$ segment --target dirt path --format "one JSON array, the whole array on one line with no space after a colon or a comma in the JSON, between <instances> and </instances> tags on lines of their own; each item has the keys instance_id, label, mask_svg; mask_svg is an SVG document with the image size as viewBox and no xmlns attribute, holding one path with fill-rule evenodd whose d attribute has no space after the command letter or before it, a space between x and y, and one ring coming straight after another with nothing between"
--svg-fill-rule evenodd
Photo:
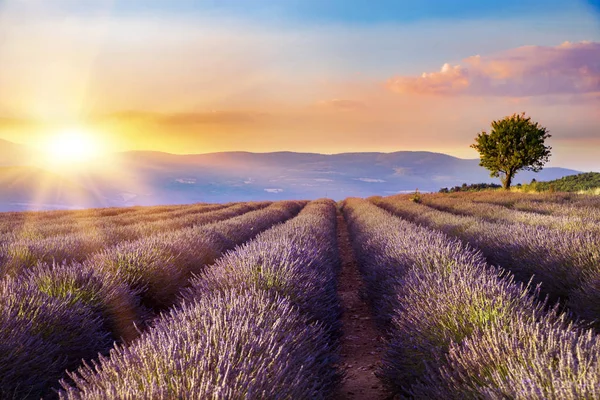
<instances>
[{"instance_id":1,"label":"dirt path","mask_svg":"<svg viewBox=\"0 0 600 400\"><path fill-rule=\"evenodd\" d=\"M373 320L368 305L360 298L359 293L362 282L351 246L346 222L339 212L337 233L342 265L339 281L338 293L342 304L343 312L342 322L343 326L343 335L341 339L341 364L347 374L335 399L363 399L367 400L384 399L389 399L390 396L374 373L381 358L382 350L382 340Z\"/></svg>"}]
</instances>

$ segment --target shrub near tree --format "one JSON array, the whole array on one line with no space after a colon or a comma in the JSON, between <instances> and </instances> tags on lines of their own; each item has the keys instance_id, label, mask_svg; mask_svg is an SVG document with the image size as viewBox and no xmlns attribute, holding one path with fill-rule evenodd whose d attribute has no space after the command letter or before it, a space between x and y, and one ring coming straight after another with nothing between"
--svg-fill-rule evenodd
<instances>
[{"instance_id":1,"label":"shrub near tree","mask_svg":"<svg viewBox=\"0 0 600 400\"><path fill-rule=\"evenodd\" d=\"M492 189L497 189L502 187L498 184L490 183L483 183L469 184L464 183L460 186L456 186L449 188L445 187L440 189L438 193L443 193L466 192L472 192L485 190Z\"/></svg>"},{"instance_id":2,"label":"shrub near tree","mask_svg":"<svg viewBox=\"0 0 600 400\"><path fill-rule=\"evenodd\" d=\"M489 170L492 177L500 177L504 189L509 189L516 173L521 170L529 170L535 172L539 172L548 160L551 154L551 147L545 145L545 140L551 137L546 128L533 121L523 113L509 116L491 123L492 128L489 134L483 130L475 139L475 143L470 146L480 153L480 165Z\"/></svg>"}]
</instances>

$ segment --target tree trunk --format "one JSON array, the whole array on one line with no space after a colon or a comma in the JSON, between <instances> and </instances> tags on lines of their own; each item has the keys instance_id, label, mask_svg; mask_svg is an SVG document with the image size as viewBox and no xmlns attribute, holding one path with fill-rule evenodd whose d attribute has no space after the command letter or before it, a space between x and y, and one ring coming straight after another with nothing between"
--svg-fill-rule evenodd
<instances>
[{"instance_id":1,"label":"tree trunk","mask_svg":"<svg viewBox=\"0 0 600 400\"><path fill-rule=\"evenodd\" d=\"M508 171L502 180L503 188L504 190L508 190L510 188L514 174L514 172L510 171Z\"/></svg>"}]
</instances>

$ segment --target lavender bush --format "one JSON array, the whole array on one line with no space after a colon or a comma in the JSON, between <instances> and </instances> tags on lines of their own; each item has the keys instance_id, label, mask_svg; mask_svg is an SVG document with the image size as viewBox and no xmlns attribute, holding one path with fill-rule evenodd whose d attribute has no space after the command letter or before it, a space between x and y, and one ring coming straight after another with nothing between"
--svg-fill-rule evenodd
<instances>
[{"instance_id":1,"label":"lavender bush","mask_svg":"<svg viewBox=\"0 0 600 400\"><path fill-rule=\"evenodd\" d=\"M311 202L296 218L259 235L251 242L232 251L195 279L191 288L184 292L182 304L160 317L153 327L129 347L117 347L110 356L83 367L71 376L75 386L63 382L62 399L141 398L166 399L176 398L189 399L205 398L222 399L304 398L321 399L329 397L340 376L335 366L337 344L330 334L338 324L339 306L335 300L335 277L339 262L335 234L335 207L332 201Z\"/></svg>"},{"instance_id":2,"label":"lavender bush","mask_svg":"<svg viewBox=\"0 0 600 400\"><path fill-rule=\"evenodd\" d=\"M161 218L157 219L151 218L147 220L143 218L138 220L138 224L133 224L121 228L126 232L129 239L142 237L171 230L176 230L188 227L198 226L228 219L252 211L264 208L271 204L271 202L247 202L233 205L208 212L198 210L184 213L173 218Z\"/></svg>"},{"instance_id":3,"label":"lavender bush","mask_svg":"<svg viewBox=\"0 0 600 400\"><path fill-rule=\"evenodd\" d=\"M143 241L149 236L167 231L202 225L212 223L241 215L247 212L264 208L271 203L265 202L237 204L223 209L219 208L214 211L205 211L210 206L194 207L187 207L193 211L175 218L156 221L146 222L138 217L136 224L121 226L111 226L104 229L91 228L85 231L41 238L36 236L28 237L15 237L0 244L0 276L7 275L15 276L39 262L51 263L55 261L60 263L83 262L92 255L112 246L116 246L126 241L133 241L139 238Z\"/></svg>"},{"instance_id":4,"label":"lavender bush","mask_svg":"<svg viewBox=\"0 0 600 400\"><path fill-rule=\"evenodd\" d=\"M443 398L454 399L475 398L498 399L594 399L600 397L600 338L591 331L585 331L569 325L563 316L558 316L554 313L533 315L518 310L504 325L478 332L460 343L452 343L444 366L425 377L423 382L413 387L412 394L414 398Z\"/></svg>"},{"instance_id":5,"label":"lavender bush","mask_svg":"<svg viewBox=\"0 0 600 400\"><path fill-rule=\"evenodd\" d=\"M41 395L49 393L51 387L57 384L66 369L78 366L82 358L90 359L96 356L98 351L107 352L111 345L110 336L100 315L90 308L78 301L50 296L22 278L12 278L8 277L0 281L0 398L6 399L15 398L39 399Z\"/></svg>"},{"instance_id":6,"label":"lavender bush","mask_svg":"<svg viewBox=\"0 0 600 400\"><path fill-rule=\"evenodd\" d=\"M189 228L146 237L133 242L125 242L114 247L98 253L84 263L91 268L119 273L129 286L140 292L143 304L153 309L160 310L171 306L181 288L186 285L191 273L201 271L205 265L211 263L224 251L244 242L263 230L277 223L288 219L300 210L302 203L290 202L275 203L266 208L246 213L225 221L197 228Z\"/></svg>"},{"instance_id":7,"label":"lavender bush","mask_svg":"<svg viewBox=\"0 0 600 400\"><path fill-rule=\"evenodd\" d=\"M102 236L92 232L85 235L77 233L47 238L42 240L36 239L22 239L0 245L0 276L6 275L15 276L21 274L23 270L30 268L39 262L52 263L53 261L62 262L82 262L88 255L101 250L104 246L104 241Z\"/></svg>"},{"instance_id":8,"label":"lavender bush","mask_svg":"<svg viewBox=\"0 0 600 400\"><path fill-rule=\"evenodd\" d=\"M122 339L126 341L131 340L137 336L136 323L139 324L140 320L139 300L136 293L132 291L119 274L104 270L94 269L82 264L40 264L25 273L23 277L23 283L50 296L72 305L79 303L85 305L101 316L107 329L112 333L114 340Z\"/></svg>"},{"instance_id":9,"label":"lavender bush","mask_svg":"<svg viewBox=\"0 0 600 400\"><path fill-rule=\"evenodd\" d=\"M542 193L538 194L505 192L479 192L459 195L458 198L465 198L477 202L491 203L518 210L560 216L569 216L582 217L595 220L600 222L600 200L598 200L598 196L580 195L572 193Z\"/></svg>"},{"instance_id":10,"label":"lavender bush","mask_svg":"<svg viewBox=\"0 0 600 400\"><path fill-rule=\"evenodd\" d=\"M321 399L331 372L328 358L330 349L319 324L311 324L283 297L261 290L231 290L223 292L208 293L162 317L150 331L129 347L117 347L108 358L101 357L99 361L83 368L71 376L75 384L75 388L63 383L65 389L59 396L64 399L146 398L159 399L255 399L276 398L299 399L306 398Z\"/></svg>"},{"instance_id":11,"label":"lavender bush","mask_svg":"<svg viewBox=\"0 0 600 400\"><path fill-rule=\"evenodd\" d=\"M19 348L19 354L14 354L14 348L2 362L1 397L38 397L42 394L51 395L50 387L58 382L65 369L75 369L82 359L92 359L99 353L106 353L114 339L129 341L138 336L135 324L144 312L137 295L155 305L165 306L172 303L178 291L186 284L192 269L213 261L222 252L252 237L261 231L296 214L305 202L280 202L263 209L266 203L250 203L246 206L236 206L212 220L238 214L254 209L258 209L224 222L170 231L133 242L125 242L81 264L45 264L40 262L15 278L5 277L5 301L12 301L2 308L6 313L0 323L6 346ZM10 373L10 369L15 367L14 362L22 363L22 368ZM42 353L37 352L34 346L38 346ZM59 324L61 319L66 321L64 325Z\"/></svg>"},{"instance_id":12,"label":"lavender bush","mask_svg":"<svg viewBox=\"0 0 600 400\"><path fill-rule=\"evenodd\" d=\"M340 310L337 292L336 276L339 265L339 258L335 233L336 227L336 211L333 202L323 200L312 202L293 220L264 232L256 237L253 241L239 247L233 252L228 253L202 275L192 281L192 287L186 291L185 298L190 299L207 292L244 287L255 287L266 290L275 291L291 300L299 309L313 320L322 322L334 335L338 333Z\"/></svg>"},{"instance_id":13,"label":"lavender bush","mask_svg":"<svg viewBox=\"0 0 600 400\"><path fill-rule=\"evenodd\" d=\"M464 198L457 198L449 196L431 195L424 195L421 202L435 209L461 215L479 217L488 221L495 222L521 223L530 225L570 231L593 231L600 236L600 225L597 220L588 216L580 216L576 215L566 216L550 215L507 208L499 205L490 203L474 202Z\"/></svg>"},{"instance_id":14,"label":"lavender bush","mask_svg":"<svg viewBox=\"0 0 600 400\"><path fill-rule=\"evenodd\" d=\"M573 311L578 315L593 320L600 318L600 314L591 314L590 310L597 309L597 305L600 300L600 287L594 287L600 276L600 248L597 235L591 232L581 231L558 231L542 227L515 223L491 223L476 217L460 216L436 210L430 207L397 198L373 199L373 202L397 215L457 237L481 250L489 262L511 270L519 281L526 282L533 277L534 282L541 283L542 293L551 296L552 301L562 300ZM585 296L580 294L581 288L586 288Z\"/></svg>"},{"instance_id":15,"label":"lavender bush","mask_svg":"<svg viewBox=\"0 0 600 400\"><path fill-rule=\"evenodd\" d=\"M389 335L388 348L379 375L393 392L415 398L537 398L524 396L542 392L548 398L577 398L580 393L592 398L600 396L600 387L595 386L600 369L597 339L590 331L567 324L565 317L555 311L545 312L544 304L538 303L525 287L515 284L506 273L488 266L480 254L462 243L443 234L399 219L363 200L351 199L345 201L344 213L347 218L355 251L358 257L368 296L376 314ZM500 388L510 387L513 381L529 386L529 391L503 396ZM502 346L490 339L501 336L510 343ZM467 353L470 343L478 343L477 353ZM471 356L475 362L460 370L460 362L467 363ZM502 372L514 367L516 372L510 376ZM487 356L491 353L498 355L490 361ZM495 376L491 371L493 367L500 371ZM556 387L548 386L549 379ZM525 353L530 358L522 360ZM558 353L552 349L564 349ZM540 371L549 371L544 376Z\"/></svg>"}]
</instances>

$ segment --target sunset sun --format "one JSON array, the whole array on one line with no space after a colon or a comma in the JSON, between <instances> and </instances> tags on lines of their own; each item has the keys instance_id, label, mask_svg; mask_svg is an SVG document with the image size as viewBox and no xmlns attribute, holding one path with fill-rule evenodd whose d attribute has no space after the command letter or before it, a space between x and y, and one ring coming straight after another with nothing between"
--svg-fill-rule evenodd
<instances>
[{"instance_id":1,"label":"sunset sun","mask_svg":"<svg viewBox=\"0 0 600 400\"><path fill-rule=\"evenodd\" d=\"M84 130L77 129L60 132L50 138L44 150L49 161L55 164L68 164L85 162L95 158L101 155L103 151L103 147L99 138Z\"/></svg>"}]
</instances>

